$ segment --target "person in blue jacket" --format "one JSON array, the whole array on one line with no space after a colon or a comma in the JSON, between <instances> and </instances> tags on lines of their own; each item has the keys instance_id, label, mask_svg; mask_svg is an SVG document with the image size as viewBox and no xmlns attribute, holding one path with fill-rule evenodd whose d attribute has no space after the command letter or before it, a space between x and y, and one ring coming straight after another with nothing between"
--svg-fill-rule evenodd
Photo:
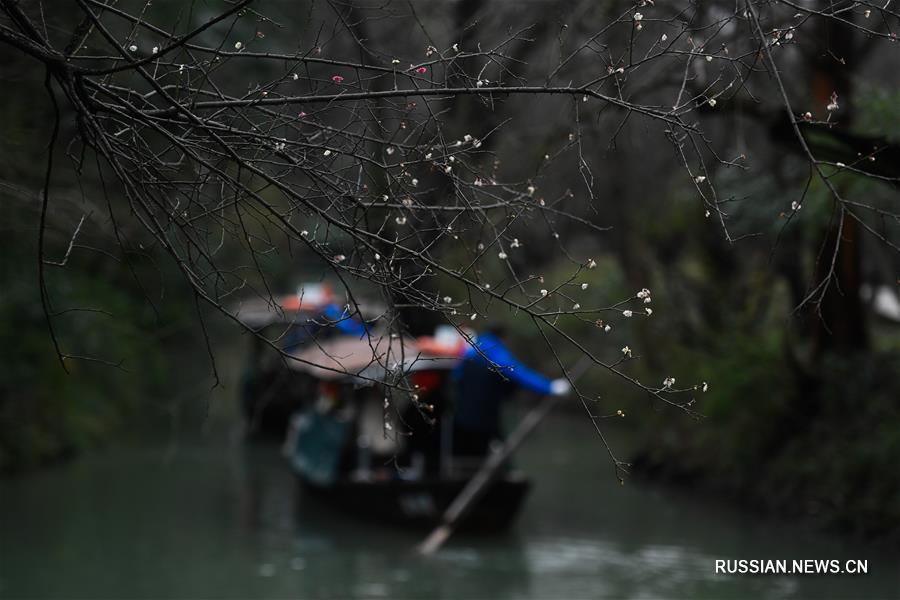
<instances>
[{"instance_id":1,"label":"person in blue jacket","mask_svg":"<svg viewBox=\"0 0 900 600\"><path fill-rule=\"evenodd\" d=\"M478 334L463 356L463 360L454 370L452 375L456 385L456 408L453 426L453 454L464 456L485 456L489 450L491 442L501 438L500 415L501 403L519 387L544 395L567 395L572 388L566 379L552 380L524 365L512 354L503 342L504 332L501 327L493 327L483 333Z\"/></svg>"}]
</instances>

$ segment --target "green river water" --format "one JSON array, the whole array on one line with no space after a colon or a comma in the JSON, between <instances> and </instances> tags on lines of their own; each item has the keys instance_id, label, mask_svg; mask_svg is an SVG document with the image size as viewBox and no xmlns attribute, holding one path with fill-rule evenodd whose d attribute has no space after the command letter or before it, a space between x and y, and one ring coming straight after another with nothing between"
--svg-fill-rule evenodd
<instances>
[{"instance_id":1,"label":"green river water","mask_svg":"<svg viewBox=\"0 0 900 600\"><path fill-rule=\"evenodd\" d=\"M558 413L545 424L517 457L517 465L535 478L536 485L513 531L498 537L454 536L437 556L424 560L411 551L423 536L349 518L301 494L275 445L247 446L227 436L208 436L175 445L165 442L111 448L23 477L0 482L0 598L636 598L900 598L900 557L884 549L817 534L795 525L746 514L693 494L634 481L618 486L601 445L584 418ZM868 575L716 575L715 559L851 559L868 560Z\"/></svg>"}]
</instances>

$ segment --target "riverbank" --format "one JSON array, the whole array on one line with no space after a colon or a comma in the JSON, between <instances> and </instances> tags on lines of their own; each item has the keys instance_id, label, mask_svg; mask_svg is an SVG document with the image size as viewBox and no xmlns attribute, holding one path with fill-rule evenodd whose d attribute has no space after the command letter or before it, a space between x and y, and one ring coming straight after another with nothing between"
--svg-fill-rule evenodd
<instances>
[{"instance_id":1,"label":"riverbank","mask_svg":"<svg viewBox=\"0 0 900 600\"><path fill-rule=\"evenodd\" d=\"M754 350L736 349L731 355L738 359L746 350L755 354L751 359L717 371L724 376L707 375L715 386L698 403L698 410L707 417L700 421L675 417L670 411L647 416L637 432L637 447L631 459L638 477L712 494L754 512L800 519L815 527L851 537L900 547L900 407L897 403L900 366L892 353L872 354L856 358L828 358L814 376L794 377L775 349L757 345Z\"/></svg>"}]
</instances>

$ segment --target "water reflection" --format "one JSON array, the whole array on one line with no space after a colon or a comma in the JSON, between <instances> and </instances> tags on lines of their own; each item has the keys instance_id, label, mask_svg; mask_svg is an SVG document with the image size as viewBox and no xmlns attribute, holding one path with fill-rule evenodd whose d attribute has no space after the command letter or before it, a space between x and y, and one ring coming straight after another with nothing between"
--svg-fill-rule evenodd
<instances>
[{"instance_id":1,"label":"water reflection","mask_svg":"<svg viewBox=\"0 0 900 600\"><path fill-rule=\"evenodd\" d=\"M572 435L585 423L560 414L528 444L517 463L537 477L537 483L515 529L499 537L456 535L436 557L423 560L411 551L423 534L393 529L346 516L301 493L274 445L245 446L218 438L180 445L170 461L163 445L115 449L24 478L0 482L0 596L90 598L205 597L439 598L730 597L898 597L897 555L746 516L688 494L633 484L616 486L586 426L584 435ZM718 558L826 558L869 558L869 575L860 577L716 576L713 562Z\"/></svg>"}]
</instances>

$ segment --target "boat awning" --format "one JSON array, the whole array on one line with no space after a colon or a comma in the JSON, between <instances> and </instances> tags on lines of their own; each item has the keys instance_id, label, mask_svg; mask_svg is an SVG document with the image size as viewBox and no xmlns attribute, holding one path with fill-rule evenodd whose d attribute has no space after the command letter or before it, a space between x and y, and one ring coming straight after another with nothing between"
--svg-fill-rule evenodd
<instances>
[{"instance_id":1,"label":"boat awning","mask_svg":"<svg viewBox=\"0 0 900 600\"><path fill-rule=\"evenodd\" d=\"M314 319L319 317L327 302L303 298L296 294L289 294L268 298L254 298L243 301L231 307L231 313L243 324L252 329L259 329L273 324L290 325L306 323L308 319ZM364 320L370 321L379 317L384 313L384 307L376 303L366 302L360 302L349 306L349 312L351 316L361 314ZM355 312L358 306L359 313Z\"/></svg>"},{"instance_id":2,"label":"boat awning","mask_svg":"<svg viewBox=\"0 0 900 600\"><path fill-rule=\"evenodd\" d=\"M369 380L382 380L389 375L422 370L447 370L455 367L460 359L456 356L442 355L423 351L415 339L404 337L393 337L389 332L368 334L360 339L345 337L328 340L300 350L287 362L292 369L308 373L322 380L335 380L359 378Z\"/></svg>"}]
</instances>

